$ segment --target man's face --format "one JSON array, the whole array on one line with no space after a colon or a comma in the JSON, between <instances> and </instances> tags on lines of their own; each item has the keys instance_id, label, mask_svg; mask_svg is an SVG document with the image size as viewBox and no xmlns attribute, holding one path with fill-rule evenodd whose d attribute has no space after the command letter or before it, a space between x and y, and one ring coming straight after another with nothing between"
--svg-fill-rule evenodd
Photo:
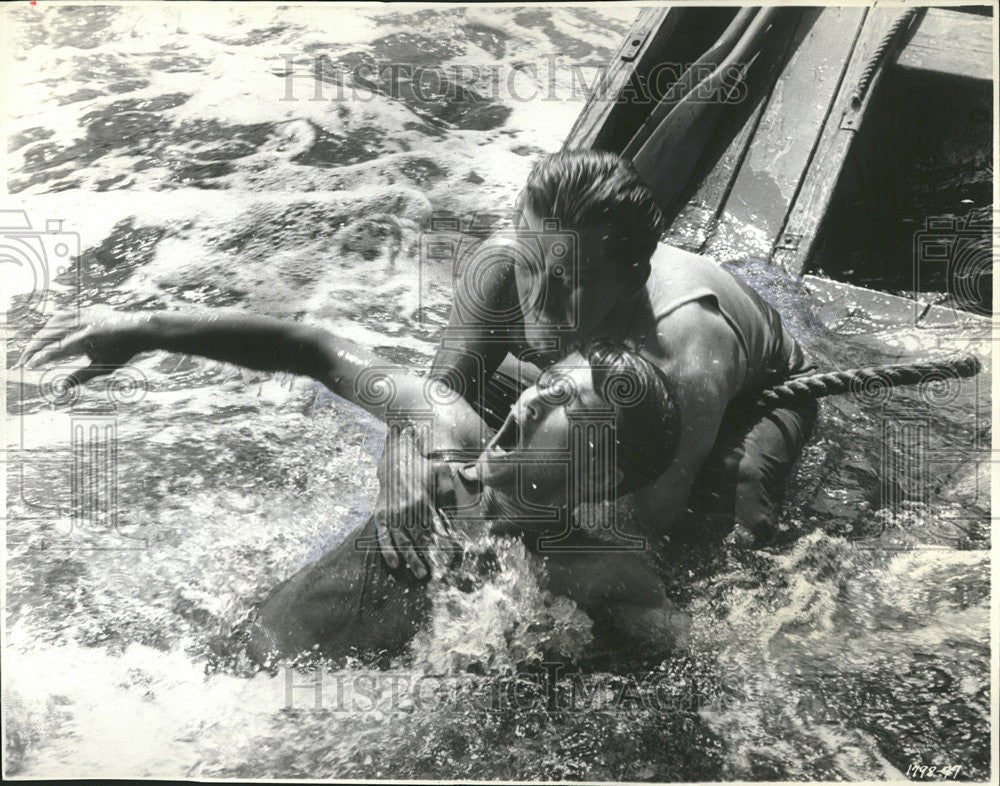
<instances>
[{"instance_id":1,"label":"man's face","mask_svg":"<svg viewBox=\"0 0 1000 786\"><path fill-rule=\"evenodd\" d=\"M545 229L543 219L525 207L519 218L518 244L522 252L516 255L515 276L527 341L534 349L564 352L566 343L587 339L608 316L625 290L614 270L613 249L607 239L606 232L593 227ZM557 338L563 343L553 348L552 340ZM568 237L575 237L575 242L567 242Z\"/></svg>"},{"instance_id":2,"label":"man's face","mask_svg":"<svg viewBox=\"0 0 1000 786\"><path fill-rule=\"evenodd\" d=\"M524 390L503 425L485 449L480 459L482 480L495 489L529 506L565 506L569 499L569 485L573 479L591 475L590 468L578 467L572 474L566 462L571 456L571 417L584 416L589 421L616 424L616 412L594 391L592 370L586 359L575 351L544 372L536 384ZM571 457L575 461L592 461L596 458L589 452ZM619 474L603 480L611 488L621 479Z\"/></svg>"}]
</instances>

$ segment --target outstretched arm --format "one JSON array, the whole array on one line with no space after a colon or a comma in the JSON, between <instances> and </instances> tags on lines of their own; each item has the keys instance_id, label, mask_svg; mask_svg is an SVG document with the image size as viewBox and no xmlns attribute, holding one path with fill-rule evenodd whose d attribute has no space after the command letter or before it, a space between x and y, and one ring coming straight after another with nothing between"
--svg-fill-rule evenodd
<instances>
[{"instance_id":1,"label":"outstretched arm","mask_svg":"<svg viewBox=\"0 0 1000 786\"><path fill-rule=\"evenodd\" d=\"M358 345L319 328L250 314L223 312L206 312L193 315L170 312L123 313L104 308L88 309L78 321L75 315L59 315L49 322L41 337L28 345L21 362L31 366L83 355L90 357L91 365L73 374L69 384L80 384L124 366L138 353L159 350L196 355L257 370L287 372L317 379L332 391L383 420L390 418L394 408L400 411L429 407L425 380L403 367L393 364ZM436 447L475 447L481 435L481 421L463 400L456 396L449 400L434 402L435 426Z\"/></svg>"},{"instance_id":2,"label":"outstretched arm","mask_svg":"<svg viewBox=\"0 0 1000 786\"><path fill-rule=\"evenodd\" d=\"M381 487L378 509L385 510L393 499L409 509L423 508L422 527L399 521L387 522L383 513L376 530L390 566L397 567L400 554L413 573L421 578L427 572L417 552L425 549L435 528L442 529L428 489L430 467L424 456L431 450L481 447L486 433L483 422L464 399L457 395L428 395L427 380L347 340L317 328L254 315L211 312L193 316L166 312L135 314L100 308L88 310L79 322L74 315L59 315L49 322L41 337L30 343L21 360L29 366L85 355L92 363L71 376L69 384L80 384L126 365L134 355L147 351L162 350L195 355L265 371L282 371L312 377L337 394L390 423L388 446L379 469ZM394 412L429 411L434 415L430 441L419 445L408 431L393 427ZM396 458L392 469L384 463L390 454ZM390 468L394 482L384 483Z\"/></svg>"}]
</instances>

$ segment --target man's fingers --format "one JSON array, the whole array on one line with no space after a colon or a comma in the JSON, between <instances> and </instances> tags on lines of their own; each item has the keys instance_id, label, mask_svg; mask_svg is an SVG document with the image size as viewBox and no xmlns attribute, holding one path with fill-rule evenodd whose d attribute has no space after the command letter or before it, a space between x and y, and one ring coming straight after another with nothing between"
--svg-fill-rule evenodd
<instances>
[{"instance_id":1,"label":"man's fingers","mask_svg":"<svg viewBox=\"0 0 1000 786\"><path fill-rule=\"evenodd\" d=\"M26 368L33 369L50 362L80 355L86 355L91 351L86 340L91 334L89 327L85 327L65 336L55 336L36 341L27 349L22 357L22 361Z\"/></svg>"},{"instance_id":2,"label":"man's fingers","mask_svg":"<svg viewBox=\"0 0 1000 786\"><path fill-rule=\"evenodd\" d=\"M416 552L411 544L403 553L404 558L411 573L418 579L425 579L428 575L428 571L421 558Z\"/></svg>"},{"instance_id":3,"label":"man's fingers","mask_svg":"<svg viewBox=\"0 0 1000 786\"><path fill-rule=\"evenodd\" d=\"M454 535L454 528L448 515L443 511L435 511L435 526L438 536L435 547L450 554L449 561L454 561L462 550L460 540Z\"/></svg>"},{"instance_id":4,"label":"man's fingers","mask_svg":"<svg viewBox=\"0 0 1000 786\"><path fill-rule=\"evenodd\" d=\"M394 570L398 568L400 563L390 536L386 523L385 512L377 512L375 518L375 527L381 555L386 562L390 569Z\"/></svg>"},{"instance_id":5,"label":"man's fingers","mask_svg":"<svg viewBox=\"0 0 1000 786\"><path fill-rule=\"evenodd\" d=\"M421 546L414 537L414 533L404 527L394 527L390 530L393 539L396 543L396 550L403 558L411 573L419 579L427 578L427 567L420 555Z\"/></svg>"},{"instance_id":6,"label":"man's fingers","mask_svg":"<svg viewBox=\"0 0 1000 786\"><path fill-rule=\"evenodd\" d=\"M59 313L47 320L44 326L37 333L37 337L28 344L20 359L19 365L27 365L33 356L46 347L55 342L57 343L81 327L78 313L73 310Z\"/></svg>"},{"instance_id":7,"label":"man's fingers","mask_svg":"<svg viewBox=\"0 0 1000 786\"><path fill-rule=\"evenodd\" d=\"M427 569L424 565L422 561L414 552L411 551L406 553L407 564L411 572L419 581L427 578L429 574Z\"/></svg>"},{"instance_id":8,"label":"man's fingers","mask_svg":"<svg viewBox=\"0 0 1000 786\"><path fill-rule=\"evenodd\" d=\"M401 555L407 566L417 579L424 579L427 575L427 569L418 553L419 546L415 542L412 534L406 528L393 525L390 529L390 535L395 544L396 552Z\"/></svg>"},{"instance_id":9,"label":"man's fingers","mask_svg":"<svg viewBox=\"0 0 1000 786\"><path fill-rule=\"evenodd\" d=\"M435 531L439 536L450 537L452 529L450 521L445 513L430 506L428 508L432 524Z\"/></svg>"},{"instance_id":10,"label":"man's fingers","mask_svg":"<svg viewBox=\"0 0 1000 786\"><path fill-rule=\"evenodd\" d=\"M72 345L59 343L34 355L25 364L26 369L35 369L57 360L63 360L78 355L86 354L83 349L74 342Z\"/></svg>"},{"instance_id":11,"label":"man's fingers","mask_svg":"<svg viewBox=\"0 0 1000 786\"><path fill-rule=\"evenodd\" d=\"M44 350L48 349L50 353L54 349L58 349L59 345L59 337L47 336L41 338L37 338L30 342L23 352L18 364L28 368L33 368L42 363L46 362L46 354Z\"/></svg>"}]
</instances>

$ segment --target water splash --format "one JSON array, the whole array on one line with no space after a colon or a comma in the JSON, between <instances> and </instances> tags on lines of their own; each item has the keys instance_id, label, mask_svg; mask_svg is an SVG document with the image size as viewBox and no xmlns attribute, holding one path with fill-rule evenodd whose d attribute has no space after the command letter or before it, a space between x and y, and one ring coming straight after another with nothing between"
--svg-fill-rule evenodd
<instances>
[{"instance_id":1,"label":"water splash","mask_svg":"<svg viewBox=\"0 0 1000 786\"><path fill-rule=\"evenodd\" d=\"M988 778L982 730L988 728L988 490L978 446L989 445L989 389L963 388L947 410L902 392L881 409L851 398L829 403L792 482L782 527L802 540L772 553L687 555L672 570L670 588L694 620L693 647L640 674L591 670L568 681L592 701L568 712L537 677L549 655L573 658L586 647L591 628L578 609L544 591L544 572L517 544L495 543L496 575L467 589L435 585L435 614L409 655L390 671L324 668L324 685L344 684L369 703L349 712L330 702L316 710L308 688L295 688L290 706L283 673L240 677L215 667L212 648L268 590L364 521L374 501L381 428L313 386L170 355L137 361L150 384L146 399L117 411L122 542L108 551L108 532L73 528L67 484L68 414L43 402L32 381L13 395L40 461L11 471L7 574L9 657L3 666L8 759L22 776L296 777L638 780L894 778L921 755L967 761L966 776ZM296 17L264 5L201 9L4 7L19 42L11 51L10 191L35 217L58 218L81 237L83 300L127 308L227 306L310 320L406 363L426 362L448 311L451 271L420 266L417 238L432 211L460 217L505 212L537 155L559 147L584 98L563 101L578 76L590 84L630 21L632 9L361 9L325 24L322 9L300 8ZM824 307L773 268L741 260L760 255L758 231L721 221L712 246L776 306L822 366L844 368L959 348L989 358L989 337L880 323L861 307ZM487 77L460 85L490 100L468 121L447 102L423 108L374 90L365 101L337 101L333 83L320 83L325 100L314 100L313 59L419 57L424 48L437 65L497 66L528 99L492 98ZM905 499L890 509L880 481L881 422L928 417L933 454L954 456L927 499ZM435 688L422 706L392 704L393 676ZM293 67L293 99L286 100L286 53L303 56ZM80 408L102 405L96 386L81 395ZM670 700L652 705L653 685ZM54 285L65 300L72 280Z\"/></svg>"},{"instance_id":2,"label":"water splash","mask_svg":"<svg viewBox=\"0 0 1000 786\"><path fill-rule=\"evenodd\" d=\"M571 601L544 590L545 578L541 560L526 550L522 541L507 538L489 537L475 548L496 563L487 581L479 579L474 587L457 587L453 581L437 583L431 588L432 610L428 625L417 637L412 647L416 664L423 665L438 673L452 673L475 666L478 670L493 671L540 663L546 658L575 659L592 640L590 619Z\"/></svg>"}]
</instances>

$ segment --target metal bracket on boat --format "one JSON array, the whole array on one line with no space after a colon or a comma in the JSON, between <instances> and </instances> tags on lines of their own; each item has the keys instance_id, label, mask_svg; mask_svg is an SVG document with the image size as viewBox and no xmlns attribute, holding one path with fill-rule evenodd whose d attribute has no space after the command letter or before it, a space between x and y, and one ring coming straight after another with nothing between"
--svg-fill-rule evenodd
<instances>
[{"instance_id":1,"label":"metal bracket on boat","mask_svg":"<svg viewBox=\"0 0 1000 786\"><path fill-rule=\"evenodd\" d=\"M886 63L891 61L901 44L904 34L923 18L927 8L908 8L896 20L882 38L866 64L850 97L850 101L841 121L840 128L847 130L857 130L865 108L870 98L870 90Z\"/></svg>"},{"instance_id":2,"label":"metal bracket on boat","mask_svg":"<svg viewBox=\"0 0 1000 786\"><path fill-rule=\"evenodd\" d=\"M794 232L785 232L774 248L778 249L794 251L798 249L803 238L803 234Z\"/></svg>"},{"instance_id":3,"label":"metal bracket on boat","mask_svg":"<svg viewBox=\"0 0 1000 786\"><path fill-rule=\"evenodd\" d=\"M852 108L849 108L844 111L840 125L840 129L856 131L858 129L862 115L861 112Z\"/></svg>"},{"instance_id":4,"label":"metal bracket on boat","mask_svg":"<svg viewBox=\"0 0 1000 786\"><path fill-rule=\"evenodd\" d=\"M625 62L633 62L652 31L651 28L641 28L634 31L622 51L620 59Z\"/></svg>"}]
</instances>

